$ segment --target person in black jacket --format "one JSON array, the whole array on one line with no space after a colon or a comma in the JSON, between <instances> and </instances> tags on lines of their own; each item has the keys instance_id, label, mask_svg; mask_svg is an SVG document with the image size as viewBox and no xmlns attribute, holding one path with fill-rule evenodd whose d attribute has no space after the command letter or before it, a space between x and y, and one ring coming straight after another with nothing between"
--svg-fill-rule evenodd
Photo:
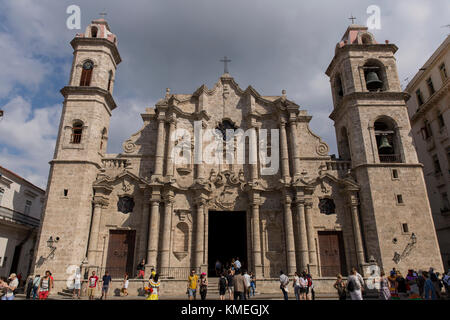
<instances>
[{"instance_id":1,"label":"person in black jacket","mask_svg":"<svg viewBox=\"0 0 450 320\"><path fill-rule=\"evenodd\" d=\"M145 273L145 259L141 259L143 260L138 264L137 268L138 274L137 278L140 279L144 279Z\"/></svg>"}]
</instances>

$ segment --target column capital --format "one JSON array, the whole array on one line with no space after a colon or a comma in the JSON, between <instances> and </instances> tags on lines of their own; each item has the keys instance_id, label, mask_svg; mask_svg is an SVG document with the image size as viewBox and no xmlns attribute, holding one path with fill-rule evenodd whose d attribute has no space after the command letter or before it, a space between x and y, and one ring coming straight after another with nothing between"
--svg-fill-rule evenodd
<instances>
[{"instance_id":1,"label":"column capital","mask_svg":"<svg viewBox=\"0 0 450 320\"><path fill-rule=\"evenodd\" d=\"M311 199L305 199L304 205L306 209L311 209L313 205L313 203Z\"/></svg>"},{"instance_id":2,"label":"column capital","mask_svg":"<svg viewBox=\"0 0 450 320\"><path fill-rule=\"evenodd\" d=\"M153 205L158 204L158 206L161 201L161 197L159 196L155 196L153 195L150 199L150 203Z\"/></svg>"}]
</instances>

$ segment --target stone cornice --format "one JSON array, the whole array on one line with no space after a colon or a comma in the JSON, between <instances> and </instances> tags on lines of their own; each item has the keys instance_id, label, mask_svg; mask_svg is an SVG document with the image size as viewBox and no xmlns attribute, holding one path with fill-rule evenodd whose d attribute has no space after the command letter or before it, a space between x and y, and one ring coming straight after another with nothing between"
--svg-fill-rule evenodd
<instances>
[{"instance_id":1,"label":"stone cornice","mask_svg":"<svg viewBox=\"0 0 450 320\"><path fill-rule=\"evenodd\" d=\"M329 117L330 119L335 120L337 119L337 115L349 105L353 100L357 102L353 105L359 106L357 99L358 100L372 100L377 101L378 104L381 101L390 101L394 100L403 101L403 103L397 105L395 104L390 104L390 108L395 106L400 107L406 107L405 103L409 97L409 94L405 92L394 92L384 91L382 92L355 92L348 94L344 96L341 102L332 112ZM366 102L364 105L370 106ZM378 106L374 104L373 107Z\"/></svg>"},{"instance_id":2,"label":"stone cornice","mask_svg":"<svg viewBox=\"0 0 450 320\"><path fill-rule=\"evenodd\" d=\"M335 56L333 58L325 73L329 76L331 75L331 71L335 66L337 62L339 56L343 53L352 51L356 51L360 52L362 51L367 52L392 52L394 55L399 48L394 44L366 44L362 45L358 44L346 44L342 47L338 47L335 52Z\"/></svg>"},{"instance_id":3,"label":"stone cornice","mask_svg":"<svg viewBox=\"0 0 450 320\"><path fill-rule=\"evenodd\" d=\"M115 109L117 106L110 92L106 90L99 87L81 86L66 86L60 90L61 94L64 96L65 100L69 100L68 96L71 94L76 95L76 94L85 95L89 95L98 94L104 98L106 102L109 109L108 112L111 113L111 111Z\"/></svg>"},{"instance_id":4,"label":"stone cornice","mask_svg":"<svg viewBox=\"0 0 450 320\"><path fill-rule=\"evenodd\" d=\"M120 64L122 60L116 45L112 42L104 38L93 38L75 37L70 43L73 49L77 50L78 45L101 45L109 48L111 52L114 59L114 61L116 65Z\"/></svg>"},{"instance_id":5,"label":"stone cornice","mask_svg":"<svg viewBox=\"0 0 450 320\"><path fill-rule=\"evenodd\" d=\"M49 162L50 166L51 165L58 163L63 163L84 164L91 164L95 166L99 169L101 169L102 168L100 164L93 161L85 160L70 160L58 159L54 159Z\"/></svg>"}]
</instances>

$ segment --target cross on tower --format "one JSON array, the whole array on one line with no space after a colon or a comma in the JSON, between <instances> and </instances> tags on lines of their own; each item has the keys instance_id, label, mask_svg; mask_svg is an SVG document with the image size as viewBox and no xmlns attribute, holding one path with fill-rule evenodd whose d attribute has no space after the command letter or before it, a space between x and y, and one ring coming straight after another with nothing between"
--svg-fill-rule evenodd
<instances>
[{"instance_id":1,"label":"cross on tower","mask_svg":"<svg viewBox=\"0 0 450 320\"><path fill-rule=\"evenodd\" d=\"M220 60L220 61L224 63L224 73L228 73L228 62L231 62L231 60L226 57L228 56L224 56L224 59Z\"/></svg>"},{"instance_id":2,"label":"cross on tower","mask_svg":"<svg viewBox=\"0 0 450 320\"><path fill-rule=\"evenodd\" d=\"M354 20L356 20L356 16L355 18L351 13L351 17L347 19L352 20L352 24L354 24Z\"/></svg>"}]
</instances>

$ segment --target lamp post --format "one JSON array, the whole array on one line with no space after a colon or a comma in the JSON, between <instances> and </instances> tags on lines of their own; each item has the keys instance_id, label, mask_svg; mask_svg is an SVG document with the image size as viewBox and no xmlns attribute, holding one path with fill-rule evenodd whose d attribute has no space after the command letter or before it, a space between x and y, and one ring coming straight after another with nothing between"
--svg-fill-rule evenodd
<instances>
[{"instance_id":1,"label":"lamp post","mask_svg":"<svg viewBox=\"0 0 450 320\"><path fill-rule=\"evenodd\" d=\"M47 247L50 248L51 251L47 258L52 258L54 257L54 253L56 249L57 248L53 245L58 242L60 238L58 237L57 236L54 240L52 236L50 236L50 237L47 241Z\"/></svg>"}]
</instances>

